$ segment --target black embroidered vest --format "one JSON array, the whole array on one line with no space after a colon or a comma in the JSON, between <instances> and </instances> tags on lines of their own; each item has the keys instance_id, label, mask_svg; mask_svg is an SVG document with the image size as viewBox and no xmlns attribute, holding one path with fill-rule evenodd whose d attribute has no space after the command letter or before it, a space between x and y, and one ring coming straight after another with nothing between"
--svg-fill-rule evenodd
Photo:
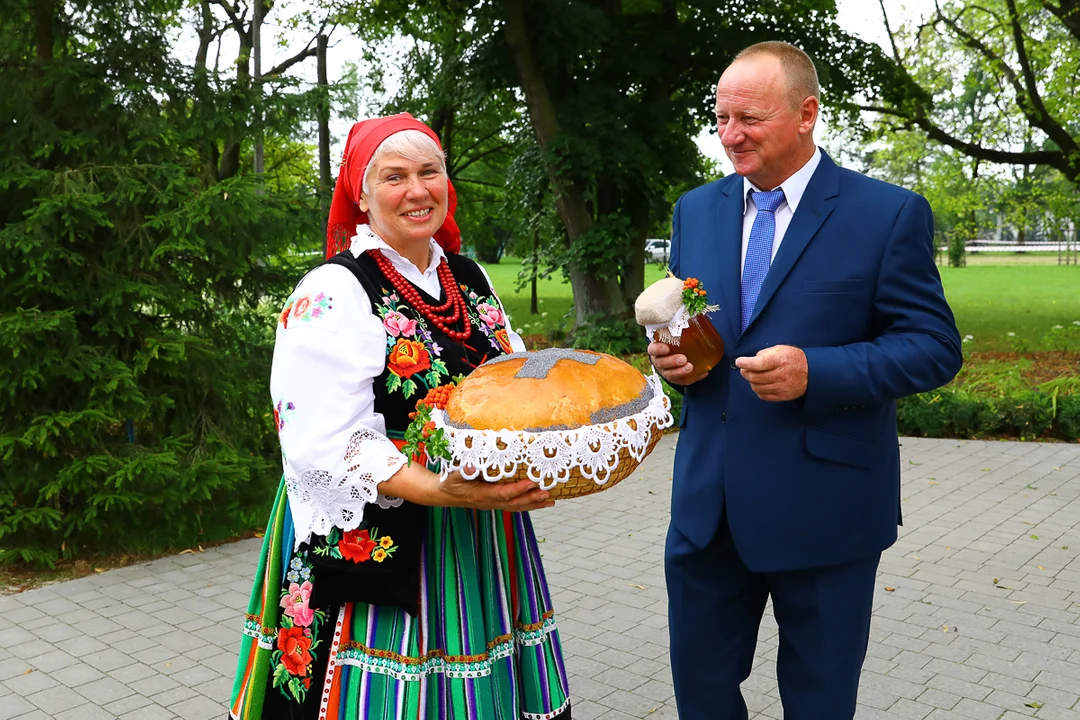
<instances>
[{"instance_id":1,"label":"black embroidered vest","mask_svg":"<svg viewBox=\"0 0 1080 720\"><path fill-rule=\"evenodd\" d=\"M465 300L473 333L463 342L452 340L405 301L383 274L373 258L366 253L357 258L348 250L326 261L349 269L364 288L376 317L381 318L387 337L385 370L374 380L375 410L384 416L388 436L400 446L410 420L408 416L430 388L449 383L456 375L466 375L489 358L511 352L504 313L478 265L469 259L449 252L445 258ZM312 559L318 568L310 604L316 608L351 601L400 606L416 617L419 603L422 546L426 522L426 508L406 501L396 508L382 508L373 503L365 507L362 525L345 538L351 543L343 558L341 551L330 552L343 541L340 531L311 539ZM414 288L426 303L438 305L446 298L434 298L418 287ZM452 329L463 330L461 320Z\"/></svg>"}]
</instances>

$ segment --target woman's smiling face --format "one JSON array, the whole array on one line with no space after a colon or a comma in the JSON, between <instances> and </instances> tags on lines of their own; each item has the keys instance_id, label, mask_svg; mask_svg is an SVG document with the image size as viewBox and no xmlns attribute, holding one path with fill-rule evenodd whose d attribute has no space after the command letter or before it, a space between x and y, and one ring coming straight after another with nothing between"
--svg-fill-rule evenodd
<instances>
[{"instance_id":1,"label":"woman's smiling face","mask_svg":"<svg viewBox=\"0 0 1080 720\"><path fill-rule=\"evenodd\" d=\"M447 178L439 158L421 161L411 160L399 154L386 153L369 172L367 185L370 191L361 194L361 209L367 212L371 229L394 249L401 249L417 242L431 238L444 222L448 208Z\"/></svg>"}]
</instances>

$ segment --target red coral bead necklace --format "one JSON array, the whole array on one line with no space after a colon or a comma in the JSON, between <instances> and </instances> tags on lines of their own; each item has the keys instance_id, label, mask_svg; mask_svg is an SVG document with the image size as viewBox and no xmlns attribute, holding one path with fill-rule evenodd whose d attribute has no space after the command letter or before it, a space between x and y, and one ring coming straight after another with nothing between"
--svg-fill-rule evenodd
<instances>
[{"instance_id":1,"label":"red coral bead necklace","mask_svg":"<svg viewBox=\"0 0 1080 720\"><path fill-rule=\"evenodd\" d=\"M436 270L446 300L440 305L435 306L425 302L415 288L392 264L378 248L365 251L372 256L383 274L412 307L454 341L461 342L467 339L472 333L472 327L468 316L464 299L445 259L441 260ZM450 326L457 322L459 318L463 320L463 331L453 330Z\"/></svg>"}]
</instances>

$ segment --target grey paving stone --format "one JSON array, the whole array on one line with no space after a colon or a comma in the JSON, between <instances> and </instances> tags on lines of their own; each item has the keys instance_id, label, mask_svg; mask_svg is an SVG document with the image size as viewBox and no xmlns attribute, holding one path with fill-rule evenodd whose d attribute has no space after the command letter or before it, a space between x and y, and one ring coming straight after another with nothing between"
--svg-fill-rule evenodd
<instances>
[{"instance_id":1,"label":"grey paving stone","mask_svg":"<svg viewBox=\"0 0 1080 720\"><path fill-rule=\"evenodd\" d=\"M78 686L77 692L96 705L103 706L131 695L135 692L129 687L111 677L105 677L98 680Z\"/></svg>"},{"instance_id":2,"label":"grey paving stone","mask_svg":"<svg viewBox=\"0 0 1080 720\"><path fill-rule=\"evenodd\" d=\"M898 543L882 557L875 599L875 614L861 688L857 720L1004 720L1035 716L1051 720L1079 720L1080 676L1080 446L947 441L903 439L905 524ZM60 709L69 718L222 718L236 665L240 623L261 542L254 539L94 575L0 600L0 679L9 696L0 703L0 720L16 711L27 720L46 714L26 698L95 696L98 700ZM667 608L660 552L666 532L674 440L669 435L636 474L610 493L560 504L556 509L534 514L567 658L576 719L677 718L667 658ZM783 720L774 673L778 634L770 609L763 620L753 672L744 687L752 718ZM1038 712L1023 703L1043 702Z\"/></svg>"},{"instance_id":3,"label":"grey paving stone","mask_svg":"<svg viewBox=\"0 0 1080 720\"><path fill-rule=\"evenodd\" d=\"M41 710L51 716L66 710L87 704L87 699L69 688L61 686L55 686L38 692L28 696L28 700Z\"/></svg>"},{"instance_id":4,"label":"grey paving stone","mask_svg":"<svg viewBox=\"0 0 1080 720\"><path fill-rule=\"evenodd\" d=\"M35 706L19 695L8 693L5 698L4 702L0 703L0 720L11 720L29 713L35 711Z\"/></svg>"}]
</instances>

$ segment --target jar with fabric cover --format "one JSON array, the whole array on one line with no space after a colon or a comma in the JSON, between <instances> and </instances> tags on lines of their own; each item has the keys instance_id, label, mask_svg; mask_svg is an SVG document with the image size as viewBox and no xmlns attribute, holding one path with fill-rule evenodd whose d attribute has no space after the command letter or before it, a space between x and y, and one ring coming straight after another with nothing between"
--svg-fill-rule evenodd
<instances>
[{"instance_id":1,"label":"jar with fabric cover","mask_svg":"<svg viewBox=\"0 0 1080 720\"><path fill-rule=\"evenodd\" d=\"M696 278L679 279L671 275L658 281L644 290L635 302L635 313L638 324L644 326L649 340L667 344L676 348L698 372L708 372L720 362L724 352L723 340L706 314L718 310L719 306L709 305L704 287Z\"/></svg>"}]
</instances>

